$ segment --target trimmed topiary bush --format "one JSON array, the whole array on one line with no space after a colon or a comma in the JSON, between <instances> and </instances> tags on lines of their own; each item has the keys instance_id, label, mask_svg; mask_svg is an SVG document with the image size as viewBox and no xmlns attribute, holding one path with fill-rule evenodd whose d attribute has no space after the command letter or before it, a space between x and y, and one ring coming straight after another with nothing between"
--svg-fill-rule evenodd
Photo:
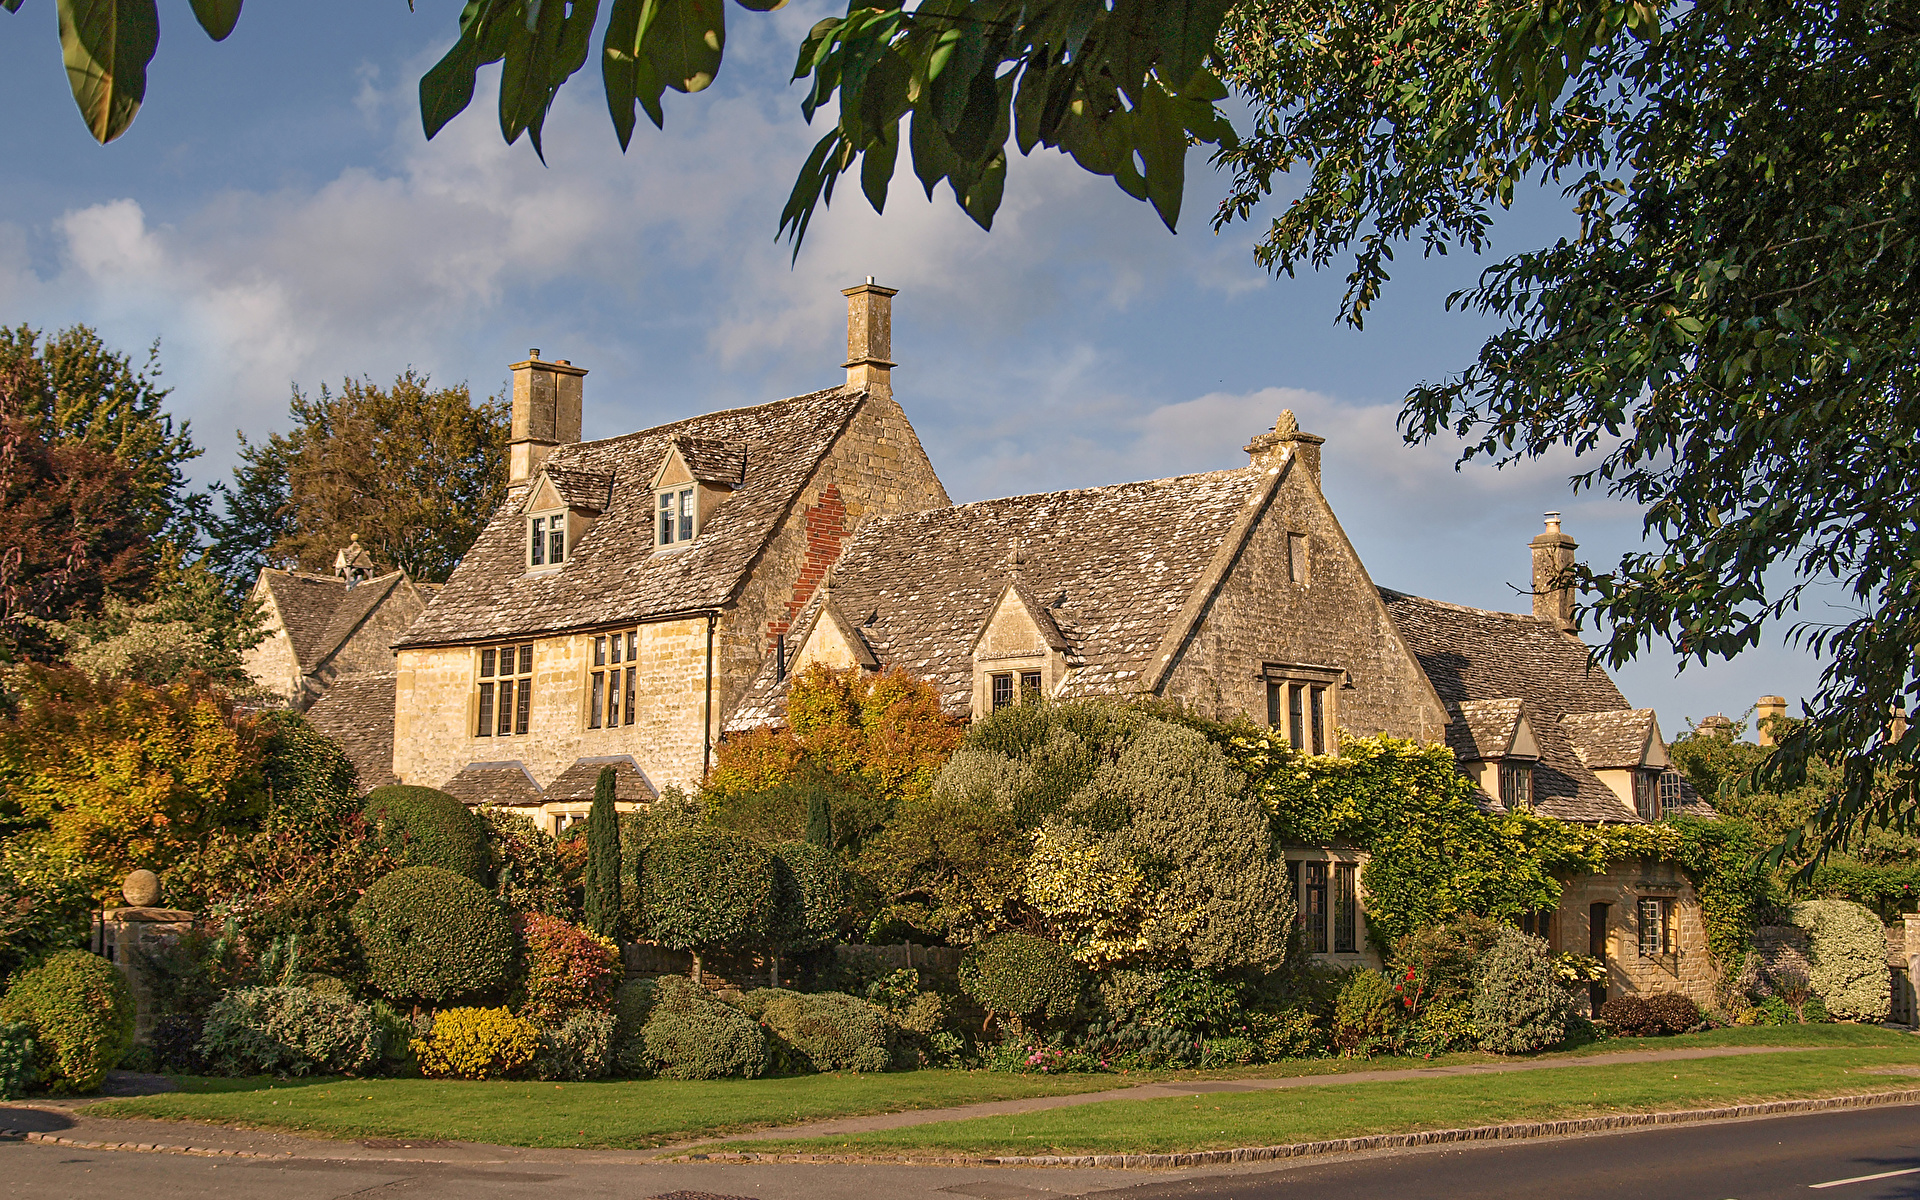
<instances>
[{"instance_id":1,"label":"trimmed topiary bush","mask_svg":"<svg viewBox=\"0 0 1920 1200\"><path fill-rule=\"evenodd\" d=\"M1650 1015L1659 1022L1669 1034L1680 1034L1686 1032L1702 1020L1700 1007L1690 998L1679 993L1667 992L1648 997L1646 1003Z\"/></svg>"},{"instance_id":2,"label":"trimmed topiary bush","mask_svg":"<svg viewBox=\"0 0 1920 1200\"><path fill-rule=\"evenodd\" d=\"M496 899L472 879L437 867L421 866L395 870L372 884L351 911L350 918L363 950L373 986L387 996L440 1003L476 997L499 991L507 980L513 957L514 941L510 920Z\"/></svg>"},{"instance_id":3,"label":"trimmed topiary bush","mask_svg":"<svg viewBox=\"0 0 1920 1200\"><path fill-rule=\"evenodd\" d=\"M640 862L640 916L647 938L668 948L693 951L698 971L704 951L727 946L765 945L778 921L775 860L770 850L747 836L711 828L694 826L665 833L648 846Z\"/></svg>"},{"instance_id":4,"label":"trimmed topiary bush","mask_svg":"<svg viewBox=\"0 0 1920 1200\"><path fill-rule=\"evenodd\" d=\"M1484 957L1472 991L1473 1023L1480 1033L1480 1049L1501 1054L1531 1053L1565 1041L1572 1006L1571 996L1561 985L1545 942L1506 928Z\"/></svg>"},{"instance_id":5,"label":"trimmed topiary bush","mask_svg":"<svg viewBox=\"0 0 1920 1200\"><path fill-rule=\"evenodd\" d=\"M767 989L769 994L758 1017L772 1033L818 1071L878 1072L886 1069L890 1061L886 1014L873 1004L842 993L800 994Z\"/></svg>"},{"instance_id":6,"label":"trimmed topiary bush","mask_svg":"<svg viewBox=\"0 0 1920 1200\"><path fill-rule=\"evenodd\" d=\"M540 1030L538 1044L530 1071L536 1079L551 1081L587 1081L606 1077L613 1069L613 1042L616 1021L611 1013L600 1011L577 1011L559 1026Z\"/></svg>"},{"instance_id":7,"label":"trimmed topiary bush","mask_svg":"<svg viewBox=\"0 0 1920 1200\"><path fill-rule=\"evenodd\" d=\"M644 1028L656 998L656 981L648 979L626 981L616 991L614 999L613 1071L622 1077L644 1078L652 1075L652 1061L645 1048Z\"/></svg>"},{"instance_id":8,"label":"trimmed topiary bush","mask_svg":"<svg viewBox=\"0 0 1920 1200\"><path fill-rule=\"evenodd\" d=\"M1809 983L1834 1019L1877 1023L1886 1019L1891 1007L1891 986L1884 927L1872 911L1859 904L1841 900L1815 900L1794 904L1789 912L1793 924L1809 932L1811 965Z\"/></svg>"},{"instance_id":9,"label":"trimmed topiary bush","mask_svg":"<svg viewBox=\"0 0 1920 1200\"><path fill-rule=\"evenodd\" d=\"M1085 978L1083 970L1066 949L1053 942L1027 934L1013 933L1000 935L974 948L961 961L958 979L963 990L992 1014L1004 1015L1019 1023L1029 1019L1063 1021L1072 1016L1080 1004Z\"/></svg>"},{"instance_id":10,"label":"trimmed topiary bush","mask_svg":"<svg viewBox=\"0 0 1920 1200\"><path fill-rule=\"evenodd\" d=\"M763 1073L767 1064L767 1046L760 1028L741 1011L714 998L692 980L672 976L656 982L653 1006L643 1029L644 1047L654 1073L666 1079L712 1079L732 1076L755 1077Z\"/></svg>"},{"instance_id":11,"label":"trimmed topiary bush","mask_svg":"<svg viewBox=\"0 0 1920 1200\"><path fill-rule=\"evenodd\" d=\"M121 972L105 959L85 951L69 950L53 954L41 965L17 975L0 1004L0 1020L29 1025L36 1046L37 1084L58 1093L85 1093L96 1089L107 1071L116 1065L132 1044L136 1008L128 985Z\"/></svg>"},{"instance_id":12,"label":"trimmed topiary bush","mask_svg":"<svg viewBox=\"0 0 1920 1200\"><path fill-rule=\"evenodd\" d=\"M1662 1036L1668 1032L1664 1020L1649 1007L1644 997L1624 995L1607 999L1595 1014L1596 1019L1604 1023L1616 1035L1630 1037Z\"/></svg>"},{"instance_id":13,"label":"trimmed topiary bush","mask_svg":"<svg viewBox=\"0 0 1920 1200\"><path fill-rule=\"evenodd\" d=\"M361 809L376 838L409 866L429 866L451 871L481 884L489 881L490 849L486 824L460 801L437 789L410 785L392 785L373 789Z\"/></svg>"},{"instance_id":14,"label":"trimmed topiary bush","mask_svg":"<svg viewBox=\"0 0 1920 1200\"><path fill-rule=\"evenodd\" d=\"M567 922L539 914L515 917L515 926L524 950L524 977L522 1002L518 1007L521 1014L543 1028L560 1026L577 1011L608 1011L622 974L620 951L613 942Z\"/></svg>"},{"instance_id":15,"label":"trimmed topiary bush","mask_svg":"<svg viewBox=\"0 0 1920 1200\"><path fill-rule=\"evenodd\" d=\"M532 1064L539 1044L539 1031L530 1023L502 1008L451 1008L436 1012L431 1035L411 1042L422 1074L430 1078L453 1078L475 1080L507 1077Z\"/></svg>"},{"instance_id":16,"label":"trimmed topiary bush","mask_svg":"<svg viewBox=\"0 0 1920 1200\"><path fill-rule=\"evenodd\" d=\"M774 940L783 951L806 951L823 945L839 936L850 915L850 892L846 872L837 853L807 842L791 842L774 845L778 918L771 932Z\"/></svg>"},{"instance_id":17,"label":"trimmed topiary bush","mask_svg":"<svg viewBox=\"0 0 1920 1200\"><path fill-rule=\"evenodd\" d=\"M344 996L317 992L301 987L236 988L220 999L208 1014L196 1051L209 1073L239 1076L263 1074L298 1076L310 1074L366 1074L379 1060L384 1039L371 1009Z\"/></svg>"},{"instance_id":18,"label":"trimmed topiary bush","mask_svg":"<svg viewBox=\"0 0 1920 1200\"><path fill-rule=\"evenodd\" d=\"M32 1028L24 1022L0 1023L0 1100L23 1097L35 1082L35 1045Z\"/></svg>"}]
</instances>

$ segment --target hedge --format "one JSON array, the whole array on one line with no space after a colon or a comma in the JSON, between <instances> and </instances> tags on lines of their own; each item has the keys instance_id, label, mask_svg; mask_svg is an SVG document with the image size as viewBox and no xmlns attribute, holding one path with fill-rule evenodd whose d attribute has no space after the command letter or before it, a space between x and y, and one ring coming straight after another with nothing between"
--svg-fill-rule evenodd
<instances>
[{"instance_id":1,"label":"hedge","mask_svg":"<svg viewBox=\"0 0 1920 1200\"><path fill-rule=\"evenodd\" d=\"M436 789L411 785L391 785L371 790L361 810L378 838L409 866L431 866L451 871L483 884L489 879L490 851L487 828L480 818L454 797Z\"/></svg>"},{"instance_id":2,"label":"hedge","mask_svg":"<svg viewBox=\"0 0 1920 1200\"><path fill-rule=\"evenodd\" d=\"M536 1026L502 1008L449 1008L435 1014L432 1034L411 1043L423 1075L432 1078L453 1078L473 1080L508 1077L532 1064L540 1042Z\"/></svg>"},{"instance_id":3,"label":"hedge","mask_svg":"<svg viewBox=\"0 0 1920 1200\"><path fill-rule=\"evenodd\" d=\"M669 948L699 952L709 948L763 944L776 926L776 869L772 852L747 836L709 828L691 827L664 834L647 847L640 864L640 913L648 939Z\"/></svg>"},{"instance_id":4,"label":"hedge","mask_svg":"<svg viewBox=\"0 0 1920 1200\"><path fill-rule=\"evenodd\" d=\"M875 1005L842 993L801 994L766 988L773 993L760 1007L759 1020L777 1037L806 1060L817 1071L879 1072L890 1064L887 1015Z\"/></svg>"},{"instance_id":5,"label":"hedge","mask_svg":"<svg viewBox=\"0 0 1920 1200\"><path fill-rule=\"evenodd\" d=\"M1885 1020L1890 1010L1891 994L1885 931L1878 917L1861 905L1841 900L1816 900L1793 904L1790 910L1792 922L1809 933L1811 970L1808 982L1835 1019L1877 1022Z\"/></svg>"},{"instance_id":6,"label":"hedge","mask_svg":"<svg viewBox=\"0 0 1920 1200\"><path fill-rule=\"evenodd\" d=\"M434 866L416 866L393 871L370 886L349 915L365 955L374 987L387 996L441 1003L482 996L500 990L507 980L513 959L514 939L509 919L496 899L472 879Z\"/></svg>"},{"instance_id":7,"label":"hedge","mask_svg":"<svg viewBox=\"0 0 1920 1200\"><path fill-rule=\"evenodd\" d=\"M23 1022L0 1023L0 1100L23 1097L36 1081L35 1060L35 1044L32 1027Z\"/></svg>"},{"instance_id":8,"label":"hedge","mask_svg":"<svg viewBox=\"0 0 1920 1200\"><path fill-rule=\"evenodd\" d=\"M56 953L39 966L17 976L0 1003L0 1022L21 1022L33 1029L39 1084L55 1092L92 1092L132 1045L136 1007L129 987L120 971L105 959L80 949Z\"/></svg>"}]
</instances>

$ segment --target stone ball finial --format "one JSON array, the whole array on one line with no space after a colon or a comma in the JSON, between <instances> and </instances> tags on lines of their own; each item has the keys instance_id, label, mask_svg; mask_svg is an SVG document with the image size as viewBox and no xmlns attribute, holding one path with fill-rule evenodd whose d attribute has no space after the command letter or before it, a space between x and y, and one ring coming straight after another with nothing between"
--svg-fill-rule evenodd
<instances>
[{"instance_id":1,"label":"stone ball finial","mask_svg":"<svg viewBox=\"0 0 1920 1200\"><path fill-rule=\"evenodd\" d=\"M140 869L132 872L127 876L123 884L122 893L128 905L135 907L152 907L158 905L161 895L161 886L158 876L150 870Z\"/></svg>"},{"instance_id":2,"label":"stone ball finial","mask_svg":"<svg viewBox=\"0 0 1920 1200\"><path fill-rule=\"evenodd\" d=\"M1284 436L1298 433L1299 427L1294 411L1284 408L1274 428L1275 433Z\"/></svg>"}]
</instances>

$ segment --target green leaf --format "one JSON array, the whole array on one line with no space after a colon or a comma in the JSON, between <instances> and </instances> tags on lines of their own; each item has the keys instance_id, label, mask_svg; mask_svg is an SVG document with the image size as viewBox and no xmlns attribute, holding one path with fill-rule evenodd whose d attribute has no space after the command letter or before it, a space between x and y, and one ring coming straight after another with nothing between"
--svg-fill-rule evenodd
<instances>
[{"instance_id":1,"label":"green leaf","mask_svg":"<svg viewBox=\"0 0 1920 1200\"><path fill-rule=\"evenodd\" d=\"M648 0L639 35L639 50L652 61L660 79L669 87L687 94L701 91L711 83L720 65L724 43L724 8L721 0Z\"/></svg>"},{"instance_id":2,"label":"green leaf","mask_svg":"<svg viewBox=\"0 0 1920 1200\"><path fill-rule=\"evenodd\" d=\"M9 12L17 12L24 0L0 0L0 7L4 7Z\"/></svg>"},{"instance_id":3,"label":"green leaf","mask_svg":"<svg viewBox=\"0 0 1920 1200\"><path fill-rule=\"evenodd\" d=\"M146 68L157 48L158 23L154 0L58 0L59 31L72 94L90 131L102 145L115 139L130 126L144 98Z\"/></svg>"},{"instance_id":4,"label":"green leaf","mask_svg":"<svg viewBox=\"0 0 1920 1200\"><path fill-rule=\"evenodd\" d=\"M191 6L197 20L213 41L223 41L232 31L240 15L243 0L191 0Z\"/></svg>"},{"instance_id":5,"label":"green leaf","mask_svg":"<svg viewBox=\"0 0 1920 1200\"><path fill-rule=\"evenodd\" d=\"M866 148L862 157L861 174L862 189L873 209L878 213L883 212L891 177L895 169L899 145L898 125L879 130L879 140Z\"/></svg>"},{"instance_id":6,"label":"green leaf","mask_svg":"<svg viewBox=\"0 0 1920 1200\"><path fill-rule=\"evenodd\" d=\"M736 0L741 6L752 11L764 13L776 11L784 6L789 0Z\"/></svg>"}]
</instances>

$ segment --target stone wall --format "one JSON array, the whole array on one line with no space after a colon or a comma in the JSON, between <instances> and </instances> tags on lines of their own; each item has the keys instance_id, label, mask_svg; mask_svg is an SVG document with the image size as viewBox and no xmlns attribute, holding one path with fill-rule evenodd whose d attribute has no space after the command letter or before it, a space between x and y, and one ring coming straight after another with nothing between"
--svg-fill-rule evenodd
<instances>
[{"instance_id":1,"label":"stone wall","mask_svg":"<svg viewBox=\"0 0 1920 1200\"><path fill-rule=\"evenodd\" d=\"M1219 720L1244 713L1263 724L1267 716L1263 662L1336 666L1346 672L1344 685L1330 688L1332 724L1358 735L1384 733L1431 742L1443 738L1446 713L1380 600L1374 584L1304 464L1287 464L1274 496L1204 610L1198 626L1176 658L1161 692ZM1289 567L1288 534L1305 534L1305 582L1294 582Z\"/></svg>"},{"instance_id":2,"label":"stone wall","mask_svg":"<svg viewBox=\"0 0 1920 1200\"><path fill-rule=\"evenodd\" d=\"M1718 973L1710 957L1700 902L1684 872L1674 863L1628 860L1614 863L1603 873L1578 876L1566 882L1556 915L1553 948L1584 954L1589 953L1591 905L1608 904L1604 934L1605 956L1609 969L1608 996L1682 992L1704 1008L1713 1004ZM1642 956L1639 949L1638 900L1645 895L1671 899L1677 955Z\"/></svg>"},{"instance_id":3,"label":"stone wall","mask_svg":"<svg viewBox=\"0 0 1920 1200\"><path fill-rule=\"evenodd\" d=\"M300 694L302 674L295 659L291 641L277 607L268 589L257 583L251 597L261 603L262 630L265 635L259 643L241 654L243 668L250 679L291 701Z\"/></svg>"}]
</instances>

